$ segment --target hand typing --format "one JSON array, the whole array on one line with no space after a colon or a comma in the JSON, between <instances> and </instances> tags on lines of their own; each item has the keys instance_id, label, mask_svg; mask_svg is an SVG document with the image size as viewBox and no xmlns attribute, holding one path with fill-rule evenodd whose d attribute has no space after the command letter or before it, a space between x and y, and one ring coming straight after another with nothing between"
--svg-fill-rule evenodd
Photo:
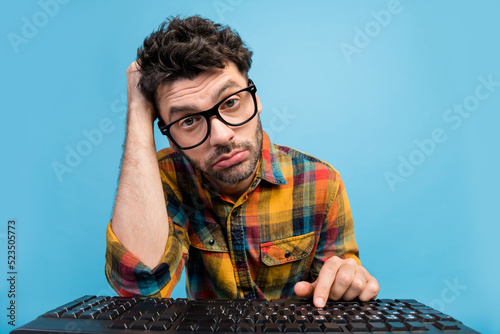
<instances>
[{"instance_id":1,"label":"hand typing","mask_svg":"<svg viewBox=\"0 0 500 334\"><path fill-rule=\"evenodd\" d=\"M336 256L330 258L326 261L321 269L316 282L310 283L305 281L299 282L295 285L294 289L297 296L303 298L313 298L314 305L317 307L324 307L328 299L335 300L343 299L344 300L351 300L357 297L362 301L366 301L375 298L378 294L380 289L377 280L369 274L367 270L360 265L353 258L343 259Z\"/></svg>"}]
</instances>

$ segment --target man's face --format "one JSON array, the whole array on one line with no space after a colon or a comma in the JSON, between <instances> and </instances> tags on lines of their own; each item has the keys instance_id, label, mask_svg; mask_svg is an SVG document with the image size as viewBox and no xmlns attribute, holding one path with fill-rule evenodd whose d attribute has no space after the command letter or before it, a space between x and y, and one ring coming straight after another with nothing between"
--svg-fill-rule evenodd
<instances>
[{"instance_id":1,"label":"man's face","mask_svg":"<svg viewBox=\"0 0 500 334\"><path fill-rule=\"evenodd\" d=\"M259 114L249 122L241 126L235 127L227 126L214 116L210 120L211 131L207 140L197 147L186 150L179 150L194 167L201 171L213 181L217 182L219 186L234 185L253 177L259 161L262 142L262 129ZM181 79L161 85L157 89L158 97L157 103L160 114L166 125L185 115L209 109L227 96L248 86L248 81L231 61L224 69L215 69L203 73L191 80L187 79ZM257 97L258 114L262 111L262 107ZM170 146L175 149L175 145L170 141Z\"/></svg>"}]
</instances>

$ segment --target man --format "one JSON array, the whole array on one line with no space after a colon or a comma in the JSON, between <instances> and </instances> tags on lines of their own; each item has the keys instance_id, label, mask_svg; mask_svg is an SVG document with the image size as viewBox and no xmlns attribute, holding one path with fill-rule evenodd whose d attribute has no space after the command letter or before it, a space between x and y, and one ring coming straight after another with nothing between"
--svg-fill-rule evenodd
<instances>
[{"instance_id":1,"label":"man","mask_svg":"<svg viewBox=\"0 0 500 334\"><path fill-rule=\"evenodd\" d=\"M272 144L262 129L259 116L263 109L256 91L256 86L248 77L252 55L235 31L196 16L184 19L174 18L164 23L144 41L137 58L127 71L128 114L126 139L121 172L113 216L107 231L106 276L112 287L121 295L169 296L185 266L187 271L187 290L189 298L285 298L302 297L313 298L316 307L323 307L328 299L367 300L377 297L379 289L377 281L360 265L349 203L339 174L327 163L287 147ZM156 153L153 134L153 122L157 116L162 134L167 135L171 147Z\"/></svg>"}]
</instances>

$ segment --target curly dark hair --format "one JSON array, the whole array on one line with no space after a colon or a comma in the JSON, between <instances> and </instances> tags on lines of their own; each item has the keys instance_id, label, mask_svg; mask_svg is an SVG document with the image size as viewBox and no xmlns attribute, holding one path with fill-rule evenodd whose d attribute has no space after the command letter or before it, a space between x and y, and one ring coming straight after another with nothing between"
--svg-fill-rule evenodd
<instances>
[{"instance_id":1,"label":"curly dark hair","mask_svg":"<svg viewBox=\"0 0 500 334\"><path fill-rule=\"evenodd\" d=\"M191 79L202 72L215 68L224 68L228 60L234 62L241 73L246 77L251 66L252 51L248 49L238 34L228 27L197 16L188 17L183 19L177 16L169 18L161 24L157 30L151 33L144 41L143 46L138 48L137 55L137 61L142 74L139 84L139 88L146 98L156 105L156 90L160 84L173 81L179 78Z\"/></svg>"}]
</instances>

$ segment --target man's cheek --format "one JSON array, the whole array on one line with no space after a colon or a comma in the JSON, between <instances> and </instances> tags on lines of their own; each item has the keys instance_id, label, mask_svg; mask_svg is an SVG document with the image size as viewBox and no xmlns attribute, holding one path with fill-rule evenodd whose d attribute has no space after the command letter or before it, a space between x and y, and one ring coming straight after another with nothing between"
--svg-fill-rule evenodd
<instances>
[{"instance_id":1,"label":"man's cheek","mask_svg":"<svg viewBox=\"0 0 500 334\"><path fill-rule=\"evenodd\" d=\"M178 152L181 150L169 139L168 138L169 145L172 150L176 152Z\"/></svg>"}]
</instances>

